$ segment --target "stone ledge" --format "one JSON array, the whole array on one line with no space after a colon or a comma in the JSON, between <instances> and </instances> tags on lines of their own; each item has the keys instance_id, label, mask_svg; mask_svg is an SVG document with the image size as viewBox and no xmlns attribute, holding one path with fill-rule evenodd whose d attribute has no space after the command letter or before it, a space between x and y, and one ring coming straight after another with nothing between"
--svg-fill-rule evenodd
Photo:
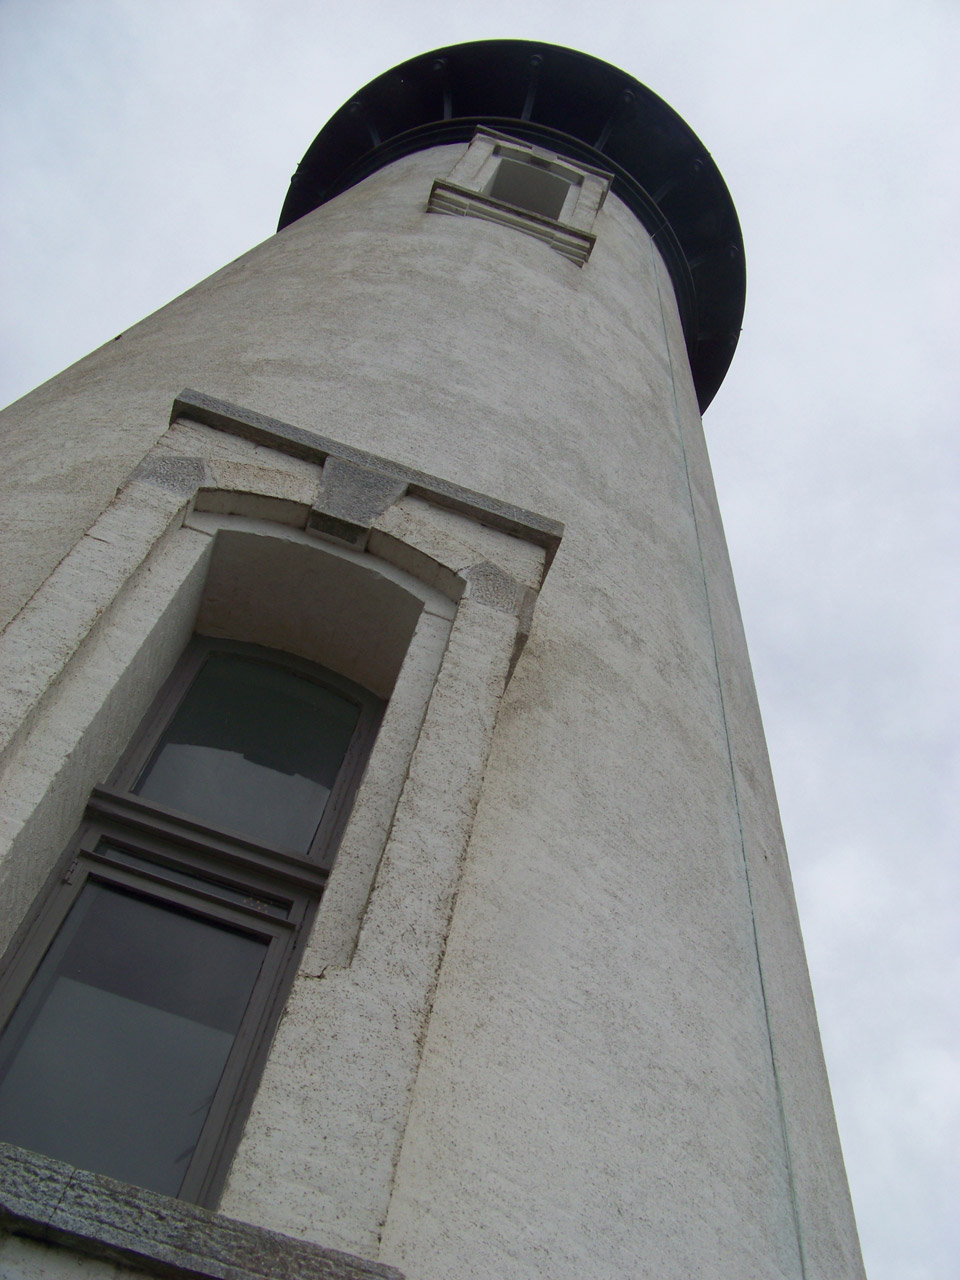
<instances>
[{"instance_id":1,"label":"stone ledge","mask_svg":"<svg viewBox=\"0 0 960 1280\"><path fill-rule=\"evenodd\" d=\"M506 226L541 240L580 268L588 259L596 241L595 234L544 216L524 210L445 180L437 179L433 185L427 207L427 212L472 217Z\"/></svg>"},{"instance_id":2,"label":"stone ledge","mask_svg":"<svg viewBox=\"0 0 960 1280\"><path fill-rule=\"evenodd\" d=\"M96 1175L16 1147L0 1143L0 1231L28 1237L160 1277L179 1280L404 1280L401 1272L389 1266L368 1261L219 1215L194 1205Z\"/></svg>"}]
</instances>

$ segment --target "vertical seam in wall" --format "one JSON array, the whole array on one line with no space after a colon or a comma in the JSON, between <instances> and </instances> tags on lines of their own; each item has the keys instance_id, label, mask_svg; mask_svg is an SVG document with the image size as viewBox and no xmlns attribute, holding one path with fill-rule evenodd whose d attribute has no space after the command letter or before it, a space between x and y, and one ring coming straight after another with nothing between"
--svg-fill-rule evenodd
<instances>
[{"instance_id":1,"label":"vertical seam in wall","mask_svg":"<svg viewBox=\"0 0 960 1280\"><path fill-rule=\"evenodd\" d=\"M805 1259L791 1152L779 1073L777 1064L766 985L761 957L749 866L747 859L739 793L734 762L707 576L686 448L684 442L676 386L676 378L666 323L657 260L653 261L665 348L669 364L676 430L683 459L684 471L695 535L714 660L719 704L725 739L736 811L743 871L747 894L769 1053L774 1082L798 1252L801 1280L806 1278ZM656 249L651 242L651 254L656 255Z\"/></svg>"}]
</instances>

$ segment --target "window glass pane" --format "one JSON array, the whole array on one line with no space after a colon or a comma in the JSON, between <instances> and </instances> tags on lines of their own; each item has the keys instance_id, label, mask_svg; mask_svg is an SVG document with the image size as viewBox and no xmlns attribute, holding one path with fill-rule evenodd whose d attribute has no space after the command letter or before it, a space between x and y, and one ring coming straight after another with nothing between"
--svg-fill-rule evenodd
<instances>
[{"instance_id":1,"label":"window glass pane","mask_svg":"<svg viewBox=\"0 0 960 1280\"><path fill-rule=\"evenodd\" d=\"M0 1038L0 1139L172 1196L178 1192L266 954L267 941L216 922L88 880Z\"/></svg>"},{"instance_id":2,"label":"window glass pane","mask_svg":"<svg viewBox=\"0 0 960 1280\"><path fill-rule=\"evenodd\" d=\"M215 826L276 847L305 853L309 848L359 718L359 708L344 697L284 667L232 654L212 654L207 658L135 788L138 794Z\"/></svg>"},{"instance_id":3,"label":"window glass pane","mask_svg":"<svg viewBox=\"0 0 960 1280\"><path fill-rule=\"evenodd\" d=\"M485 191L489 196L541 215L555 219L559 217L571 185L569 181L543 167L524 161L503 157Z\"/></svg>"}]
</instances>

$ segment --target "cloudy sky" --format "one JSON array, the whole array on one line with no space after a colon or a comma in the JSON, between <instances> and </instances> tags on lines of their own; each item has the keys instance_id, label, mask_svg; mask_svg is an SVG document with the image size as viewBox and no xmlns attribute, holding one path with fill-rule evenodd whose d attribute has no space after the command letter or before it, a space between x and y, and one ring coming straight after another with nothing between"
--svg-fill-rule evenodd
<instances>
[{"instance_id":1,"label":"cloudy sky","mask_svg":"<svg viewBox=\"0 0 960 1280\"><path fill-rule=\"evenodd\" d=\"M706 424L773 761L855 1207L871 1280L955 1280L960 1271L960 1052L956 998L960 954L958 624L958 401L960 5L957 0L725 0L504 3L251 0L0 0L3 298L0 403L17 397L273 232L291 171L324 120L365 81L412 55L450 42L509 35L574 46L621 66L663 96L701 136L726 178L741 217L748 263L748 301L741 346Z\"/></svg>"}]
</instances>

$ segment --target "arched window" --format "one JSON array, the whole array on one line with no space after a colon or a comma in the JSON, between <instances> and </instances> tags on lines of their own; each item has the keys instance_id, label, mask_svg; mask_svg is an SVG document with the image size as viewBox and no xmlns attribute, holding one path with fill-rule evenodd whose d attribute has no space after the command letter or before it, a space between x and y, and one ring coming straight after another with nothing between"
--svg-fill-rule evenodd
<instances>
[{"instance_id":1,"label":"arched window","mask_svg":"<svg viewBox=\"0 0 960 1280\"><path fill-rule=\"evenodd\" d=\"M393 1144L403 1129L502 693L529 631L534 600L563 530L549 519L189 391L174 404L175 424L0 640L0 670L17 673L14 721L0 725L5 800L0 817L0 937L8 948L0 967L0 1139L92 1169L252 1221L274 1222L278 1204L309 1184L311 1210L376 1231L390 1194ZM319 747L310 728L316 720L331 730ZM168 1066L179 1038L186 1066ZM369 1081L377 1079L379 1100L371 1112ZM296 1149L288 1174L277 1167Z\"/></svg>"},{"instance_id":2,"label":"arched window","mask_svg":"<svg viewBox=\"0 0 960 1280\"><path fill-rule=\"evenodd\" d=\"M20 937L0 997L0 1139L127 1182L202 1203L214 1203L240 1133L245 1114L381 715L381 702L358 685L304 660L249 644L196 639L161 692L107 787L94 789L79 835Z\"/></svg>"}]
</instances>

